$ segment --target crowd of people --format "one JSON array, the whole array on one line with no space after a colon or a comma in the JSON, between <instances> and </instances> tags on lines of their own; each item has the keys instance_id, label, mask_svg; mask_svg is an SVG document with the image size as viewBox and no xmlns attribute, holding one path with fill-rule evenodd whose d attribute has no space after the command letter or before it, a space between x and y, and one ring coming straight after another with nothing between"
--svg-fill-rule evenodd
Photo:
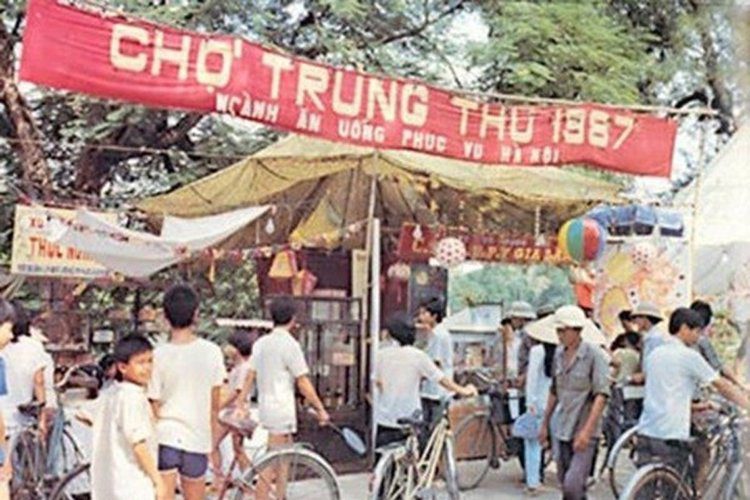
<instances>
[{"instance_id":1,"label":"crowd of people","mask_svg":"<svg viewBox=\"0 0 750 500\"><path fill-rule=\"evenodd\" d=\"M624 330L608 347L585 340L583 333L592 320L576 305L538 312L522 301L512 304L485 359L505 388L502 417L519 439L511 439L523 468L527 494L537 495L544 479L544 454L549 448L557 465L557 477L564 499L584 499L602 431L603 420L613 389L634 388L624 398L625 413L639 425L639 460L664 460L681 470L693 452L700 484L701 451L689 447L692 416L708 407L699 397L701 387L709 386L745 410L750 409L746 387L720 360L705 333L712 320L711 306L699 300L689 308L677 308L667 320L655 306L643 303L619 316ZM178 490L186 500L205 499L207 471L221 479L221 442L231 434L232 450L242 470L251 463L242 446L242 437L221 424L220 413L239 420L248 416L251 397L257 397L259 423L269 434L269 448L290 445L297 430L297 393L301 394L322 426L331 420L309 377L309 368L295 333L298 327L296 304L292 298L275 298L269 306L274 328L253 342L247 334L237 333L228 338L226 350L196 334L200 298L190 286L178 283L165 292L162 307L170 328L169 341L155 346L141 335L128 335L118 341L105 366L115 380L102 390L93 416L92 491L93 499L174 498ZM387 321L388 340L379 348L374 376L376 447L406 439L398 420L420 414L430 424L439 419L443 401L455 394L468 397L477 395L477 387L455 383L453 369L454 349L449 331L443 324L444 305L439 298L422 303L414 316L398 312ZM9 445L26 421L17 406L33 400L54 407L53 361L33 332L28 315L21 304L0 301L0 499L9 498L8 482L12 474ZM553 314L554 329L527 329L529 322ZM270 479L258 483L257 498L264 498ZM225 353L232 369L227 374Z\"/></svg>"}]
</instances>

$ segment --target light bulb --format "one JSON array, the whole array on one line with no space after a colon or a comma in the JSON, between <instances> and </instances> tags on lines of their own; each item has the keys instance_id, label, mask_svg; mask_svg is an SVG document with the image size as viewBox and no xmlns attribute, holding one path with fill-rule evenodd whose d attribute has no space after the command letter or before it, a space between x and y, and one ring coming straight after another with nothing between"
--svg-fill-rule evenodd
<instances>
[{"instance_id":1,"label":"light bulb","mask_svg":"<svg viewBox=\"0 0 750 500\"><path fill-rule=\"evenodd\" d=\"M274 233L276 228L274 222L273 218L269 218L265 226L265 232L270 235Z\"/></svg>"}]
</instances>

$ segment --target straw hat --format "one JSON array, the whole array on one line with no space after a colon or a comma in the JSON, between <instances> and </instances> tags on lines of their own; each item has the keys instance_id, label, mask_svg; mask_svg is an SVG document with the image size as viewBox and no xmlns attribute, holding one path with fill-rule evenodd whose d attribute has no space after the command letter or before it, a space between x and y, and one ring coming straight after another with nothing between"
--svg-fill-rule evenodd
<instances>
[{"instance_id":1,"label":"straw hat","mask_svg":"<svg viewBox=\"0 0 750 500\"><path fill-rule=\"evenodd\" d=\"M517 301L512 303L507 315L507 317L512 318L519 318L523 319L534 320L537 318L536 313L530 304L526 302L522 301Z\"/></svg>"},{"instance_id":2,"label":"straw hat","mask_svg":"<svg viewBox=\"0 0 750 500\"><path fill-rule=\"evenodd\" d=\"M608 341L606 337L592 321L585 317L585 314L576 306L562 306L555 314L529 324L525 328L526 333L533 339L542 342L553 344L559 344L559 338L557 334L557 327L564 326L582 325L582 340L586 342L598 345L607 345ZM583 319L581 322L581 315L583 315ZM578 311L573 311L573 309L578 309Z\"/></svg>"},{"instance_id":3,"label":"straw hat","mask_svg":"<svg viewBox=\"0 0 750 500\"><path fill-rule=\"evenodd\" d=\"M631 318L642 317L646 317L658 323L664 320L660 310L653 303L643 302L638 304L636 308L631 312Z\"/></svg>"}]
</instances>

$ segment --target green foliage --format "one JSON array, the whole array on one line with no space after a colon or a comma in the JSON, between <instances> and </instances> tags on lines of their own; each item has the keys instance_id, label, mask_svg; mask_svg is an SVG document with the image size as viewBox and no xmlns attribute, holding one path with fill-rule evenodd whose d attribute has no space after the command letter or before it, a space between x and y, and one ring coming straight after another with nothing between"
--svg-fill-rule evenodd
<instances>
[{"instance_id":1,"label":"green foliage","mask_svg":"<svg viewBox=\"0 0 750 500\"><path fill-rule=\"evenodd\" d=\"M511 265L493 265L484 265L482 269L459 275L452 274L449 281L449 310L456 312L474 304L487 303L501 303L508 304L517 300L527 301L536 307L547 305L557 306L572 303L574 299L566 271L560 268L546 265L525 266Z\"/></svg>"},{"instance_id":2,"label":"green foliage","mask_svg":"<svg viewBox=\"0 0 750 500\"><path fill-rule=\"evenodd\" d=\"M484 9L490 30L489 43L473 45L471 52L475 61L482 69L481 85L482 89L507 93L603 102L632 103L639 101L639 84L645 77L650 65L650 60L645 52L646 36L628 28L609 16L600 2L484 2Z\"/></svg>"}]
</instances>

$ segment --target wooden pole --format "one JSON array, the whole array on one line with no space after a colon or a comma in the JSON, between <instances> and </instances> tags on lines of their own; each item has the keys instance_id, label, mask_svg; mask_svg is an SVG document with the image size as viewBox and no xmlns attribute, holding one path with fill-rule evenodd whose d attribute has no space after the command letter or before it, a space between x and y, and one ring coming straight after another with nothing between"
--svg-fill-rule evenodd
<instances>
[{"instance_id":1,"label":"wooden pole","mask_svg":"<svg viewBox=\"0 0 750 500\"><path fill-rule=\"evenodd\" d=\"M689 242L689 299L691 303L694 298L693 275L695 267L696 257L695 259L696 249L696 232L697 220L700 198L700 190L702 186L702 178L705 167L705 153L706 131L704 123L700 123L698 171L696 176L694 189L693 204L691 215L691 224Z\"/></svg>"}]
</instances>

